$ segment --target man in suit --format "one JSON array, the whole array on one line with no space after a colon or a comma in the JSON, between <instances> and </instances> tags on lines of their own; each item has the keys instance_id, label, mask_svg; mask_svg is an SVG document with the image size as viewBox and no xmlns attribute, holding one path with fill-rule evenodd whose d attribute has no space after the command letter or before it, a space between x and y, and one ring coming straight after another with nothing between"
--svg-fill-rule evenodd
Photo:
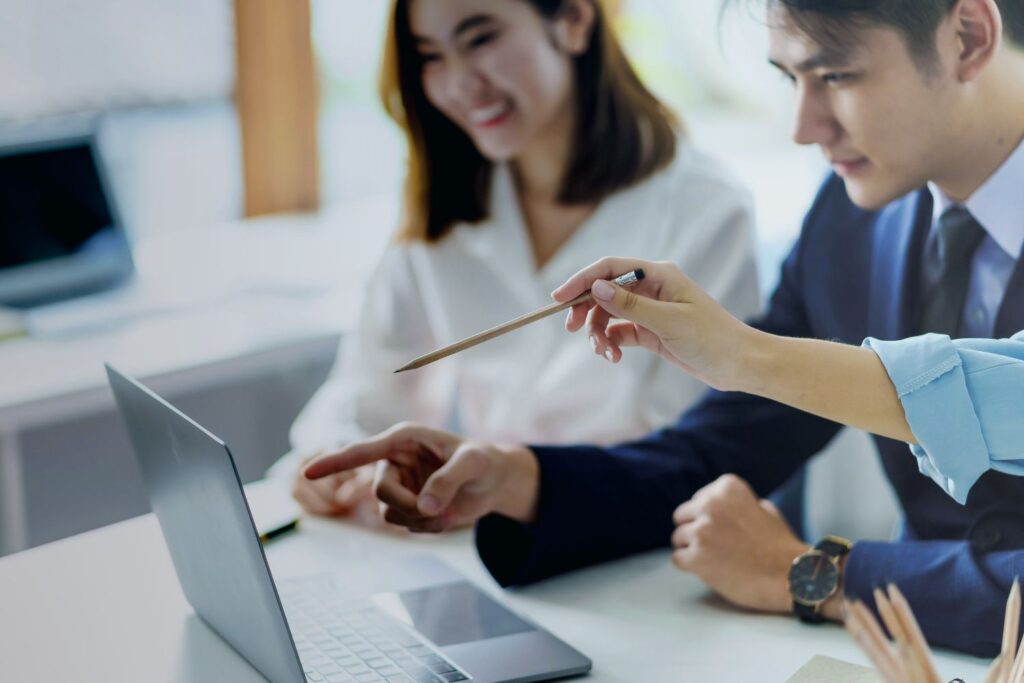
<instances>
[{"instance_id":1,"label":"man in suit","mask_svg":"<svg viewBox=\"0 0 1024 683\"><path fill-rule=\"evenodd\" d=\"M836 570L786 588L794 560L815 555L761 498L827 445L839 425L755 396L714 391L673 425L637 441L609 447L529 447L467 442L447 433L406 424L316 461L306 473L312 477L382 459L376 489L389 521L424 532L476 521L479 554L501 585L523 584L576 568L673 543L677 567L696 574L725 598L747 608L840 621L839 595L873 602L871 589L890 581L900 584L931 642L984 656L998 652L1004 600L1014 576L1024 573L1024 479L988 471L961 506L919 472L906 444L876 437L882 464L904 510L904 532L895 542L844 543L836 538L817 543L819 566ZM1024 328L1024 270L1019 263L1024 225L1024 0L889 0L871 3L836 0L768 0L771 62L794 83L797 105L794 140L819 146L835 169L818 193L765 314L755 325L774 334L834 339L857 345L867 336L890 340L928 331L975 337L1005 337Z\"/></svg>"}]
</instances>

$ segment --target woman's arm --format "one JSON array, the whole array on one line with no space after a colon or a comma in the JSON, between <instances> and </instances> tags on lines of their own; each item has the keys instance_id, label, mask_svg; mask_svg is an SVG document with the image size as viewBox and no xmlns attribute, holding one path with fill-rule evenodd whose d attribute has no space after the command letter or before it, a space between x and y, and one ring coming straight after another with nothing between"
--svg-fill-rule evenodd
<instances>
[{"instance_id":1,"label":"woman's arm","mask_svg":"<svg viewBox=\"0 0 1024 683\"><path fill-rule=\"evenodd\" d=\"M973 484L989 469L1024 477L1024 420L1020 419L1020 406L1024 404L1024 331L1009 339L966 339L953 341L944 335L928 334L897 341L865 340L866 349L825 341L779 337L751 328L734 318L670 263L643 262L633 259L604 259L576 274L552 295L563 302L590 288L594 299L573 308L565 325L571 332L586 326L596 353L617 362L624 346L641 346L661 356L717 389L757 394L837 422L910 443L920 470L958 502L964 503ZM647 277L627 291L608 282L612 275L642 267Z\"/></svg>"},{"instance_id":2,"label":"woman's arm","mask_svg":"<svg viewBox=\"0 0 1024 683\"><path fill-rule=\"evenodd\" d=\"M905 418L900 400L883 364L872 350L830 342L780 337L757 330L736 319L670 263L643 262L633 259L605 259L577 274L552 294L556 300L567 300L590 288L595 298L572 309L566 326L572 332L586 325L597 353L616 363L624 346L644 346L719 390L753 393L835 421L912 443L915 438ZM643 268L648 277L628 290L607 283L613 274L637 268Z\"/></svg>"},{"instance_id":3,"label":"woman's arm","mask_svg":"<svg viewBox=\"0 0 1024 683\"><path fill-rule=\"evenodd\" d=\"M882 362L872 349L818 340L780 337L748 328L749 340L739 359L736 389L775 400L819 416L873 433L911 443L916 440L907 421L898 395Z\"/></svg>"}]
</instances>

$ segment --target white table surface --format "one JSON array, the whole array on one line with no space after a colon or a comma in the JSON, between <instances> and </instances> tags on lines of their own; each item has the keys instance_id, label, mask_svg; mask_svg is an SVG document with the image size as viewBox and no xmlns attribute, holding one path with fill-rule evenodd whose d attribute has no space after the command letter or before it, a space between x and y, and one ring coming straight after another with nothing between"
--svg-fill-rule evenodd
<instances>
[{"instance_id":1,"label":"white table surface","mask_svg":"<svg viewBox=\"0 0 1024 683\"><path fill-rule=\"evenodd\" d=\"M308 518L297 531L277 539L266 546L273 573L280 578L343 569L347 563L432 551L519 611L527 614L593 659L595 668L587 679L597 682L659 681L784 681L816 653L863 664L867 662L840 627L807 626L785 617L752 614L733 609L710 594L699 581L672 568L667 552L654 552L565 575L525 589L503 592L494 583L477 558L469 531L439 536L408 536L367 530L351 523ZM197 618L181 593L155 517L148 515L0 559L0 681L146 681L150 682L257 681L264 679ZM942 652L937 663L944 676L974 682L983 680L984 661Z\"/></svg>"}]
</instances>

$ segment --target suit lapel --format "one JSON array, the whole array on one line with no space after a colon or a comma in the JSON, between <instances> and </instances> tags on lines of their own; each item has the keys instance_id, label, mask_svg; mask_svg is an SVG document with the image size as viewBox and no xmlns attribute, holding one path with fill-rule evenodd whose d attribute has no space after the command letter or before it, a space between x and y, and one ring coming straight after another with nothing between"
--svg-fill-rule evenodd
<instances>
[{"instance_id":1,"label":"suit lapel","mask_svg":"<svg viewBox=\"0 0 1024 683\"><path fill-rule=\"evenodd\" d=\"M919 314L918 285L921 259L932 216L932 199L927 189L922 189L886 206L878 215L873 227L872 276L870 286L869 334L884 339L899 339L916 334L916 322Z\"/></svg>"}]
</instances>

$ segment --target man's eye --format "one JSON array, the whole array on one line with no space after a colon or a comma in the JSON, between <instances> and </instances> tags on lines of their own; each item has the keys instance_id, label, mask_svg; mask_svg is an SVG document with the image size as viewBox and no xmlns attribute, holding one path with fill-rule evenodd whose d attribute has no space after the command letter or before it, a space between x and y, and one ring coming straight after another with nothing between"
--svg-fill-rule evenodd
<instances>
[{"instance_id":1,"label":"man's eye","mask_svg":"<svg viewBox=\"0 0 1024 683\"><path fill-rule=\"evenodd\" d=\"M825 83L834 84L847 82L852 79L853 75L849 73L839 72L830 72L822 75L821 78Z\"/></svg>"}]
</instances>

